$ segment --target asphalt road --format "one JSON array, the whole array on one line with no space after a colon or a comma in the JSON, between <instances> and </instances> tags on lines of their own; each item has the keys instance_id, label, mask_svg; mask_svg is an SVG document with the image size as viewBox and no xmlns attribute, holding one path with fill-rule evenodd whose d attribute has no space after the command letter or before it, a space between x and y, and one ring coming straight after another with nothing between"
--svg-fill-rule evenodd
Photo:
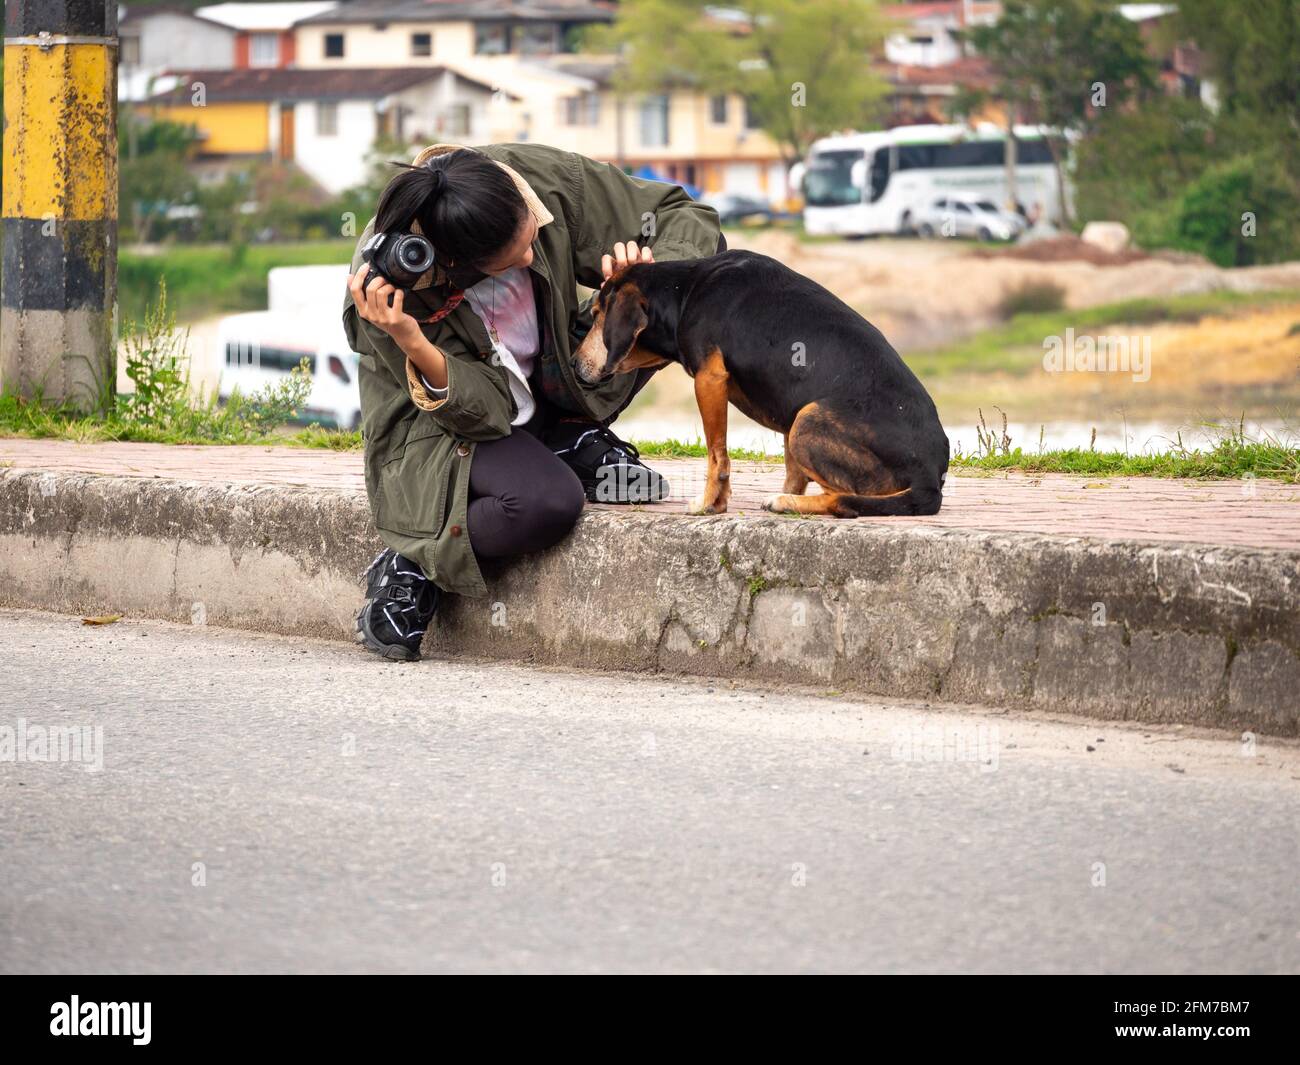
<instances>
[{"instance_id":1,"label":"asphalt road","mask_svg":"<svg viewBox=\"0 0 1300 1065\"><path fill-rule=\"evenodd\" d=\"M1261 738L1253 749L1228 736L846 700L832 695L448 661L385 665L348 646L143 622L85 628L76 618L0 610L0 972L311 971L477 971L1300 972L1300 748ZM64 761L41 761L41 730L55 725L92 729Z\"/></svg>"}]
</instances>

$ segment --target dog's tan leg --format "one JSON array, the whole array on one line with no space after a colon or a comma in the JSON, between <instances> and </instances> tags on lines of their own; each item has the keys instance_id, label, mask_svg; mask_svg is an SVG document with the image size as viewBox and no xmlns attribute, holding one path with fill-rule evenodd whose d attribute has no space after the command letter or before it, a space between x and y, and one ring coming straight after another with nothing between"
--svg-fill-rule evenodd
<instances>
[{"instance_id":1,"label":"dog's tan leg","mask_svg":"<svg viewBox=\"0 0 1300 1065\"><path fill-rule=\"evenodd\" d=\"M790 495L800 495L805 492L810 479L802 469L792 457L790 447L790 434L786 433L784 439L785 471L785 479L782 493Z\"/></svg>"},{"instance_id":2,"label":"dog's tan leg","mask_svg":"<svg viewBox=\"0 0 1300 1065\"><path fill-rule=\"evenodd\" d=\"M702 419L708 456L707 478L704 490L687 508L691 514L712 514L726 511L730 494L730 463L727 449L728 377L721 351L715 348L705 359L695 375L694 382L697 403Z\"/></svg>"}]
</instances>

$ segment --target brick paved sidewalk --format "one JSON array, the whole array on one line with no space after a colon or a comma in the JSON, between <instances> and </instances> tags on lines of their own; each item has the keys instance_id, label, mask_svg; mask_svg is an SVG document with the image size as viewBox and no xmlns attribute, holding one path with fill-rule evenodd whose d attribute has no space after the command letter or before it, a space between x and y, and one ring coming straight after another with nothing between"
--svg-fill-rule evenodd
<instances>
[{"instance_id":1,"label":"brick paved sidewalk","mask_svg":"<svg viewBox=\"0 0 1300 1065\"><path fill-rule=\"evenodd\" d=\"M1051 475L998 475L994 476L950 475L942 512L935 517L857 519L862 521L1097 538L1188 542L1300 550L1300 487L1268 481L1180 481L1152 478L1104 478ZM277 447L207 447L122 443L96 444L0 438L0 466L245 485L279 485L364 492L360 454ZM748 517L766 515L758 508L762 498L781 489L782 466L756 463L734 463L731 513ZM673 483L673 498L642 510L669 518L684 514L686 501L703 486L704 459L652 461Z\"/></svg>"}]
</instances>

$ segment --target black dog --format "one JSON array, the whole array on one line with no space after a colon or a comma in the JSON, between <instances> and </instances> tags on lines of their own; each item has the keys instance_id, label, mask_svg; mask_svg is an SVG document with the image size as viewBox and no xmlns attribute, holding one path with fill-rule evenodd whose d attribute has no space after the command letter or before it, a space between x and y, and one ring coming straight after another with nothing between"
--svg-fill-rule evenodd
<instances>
[{"instance_id":1,"label":"black dog","mask_svg":"<svg viewBox=\"0 0 1300 1065\"><path fill-rule=\"evenodd\" d=\"M706 259L629 266L606 282L593 307L594 325L575 353L578 374L589 382L617 373L678 361L693 378L708 450L708 479L704 493L689 507L692 513L725 512L730 491L726 433L728 400L757 423L785 434L785 492L766 501L766 509L842 517L933 514L939 511L950 450L931 397L882 334L832 293L769 257L746 251L730 251ZM803 495L811 479L825 489L821 494Z\"/></svg>"}]
</instances>

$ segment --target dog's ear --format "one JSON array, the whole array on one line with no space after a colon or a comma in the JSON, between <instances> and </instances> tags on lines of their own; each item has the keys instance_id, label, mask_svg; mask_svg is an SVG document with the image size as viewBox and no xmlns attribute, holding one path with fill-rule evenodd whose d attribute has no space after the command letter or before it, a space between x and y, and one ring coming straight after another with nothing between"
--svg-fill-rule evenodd
<instances>
[{"instance_id":1,"label":"dog's ear","mask_svg":"<svg viewBox=\"0 0 1300 1065\"><path fill-rule=\"evenodd\" d=\"M612 369L625 359L634 347L639 336L648 324L647 304L644 297L634 284L625 284L617 292L606 309L603 327L603 337L607 353L606 366Z\"/></svg>"}]
</instances>

